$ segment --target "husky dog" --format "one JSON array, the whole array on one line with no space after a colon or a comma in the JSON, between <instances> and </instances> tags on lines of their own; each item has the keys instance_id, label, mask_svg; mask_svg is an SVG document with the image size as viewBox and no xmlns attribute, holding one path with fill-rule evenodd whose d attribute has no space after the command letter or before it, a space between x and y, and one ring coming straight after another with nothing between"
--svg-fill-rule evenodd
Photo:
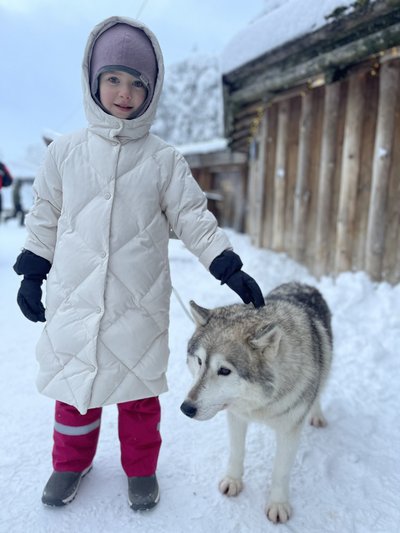
<instances>
[{"instance_id":1,"label":"husky dog","mask_svg":"<svg viewBox=\"0 0 400 533\"><path fill-rule=\"evenodd\" d=\"M331 313L323 297L315 287L293 282L281 285L267 295L264 307L258 309L242 304L226 306L210 310L203 308L191 301L191 310L197 326L188 344L188 366L194 378L194 383L181 407L184 414L197 420L207 420L223 409L227 410L230 439L230 453L226 473L219 484L220 491L227 496L236 496L242 489L242 481L246 431L248 422L255 421L267 424L275 430L277 443L269 500L265 508L266 516L273 522L286 522L291 514L289 499L289 476L296 452L303 423L308 418L312 425L318 427L326 426L326 422L321 410L319 398L331 364L332 346Z\"/></svg>"}]
</instances>

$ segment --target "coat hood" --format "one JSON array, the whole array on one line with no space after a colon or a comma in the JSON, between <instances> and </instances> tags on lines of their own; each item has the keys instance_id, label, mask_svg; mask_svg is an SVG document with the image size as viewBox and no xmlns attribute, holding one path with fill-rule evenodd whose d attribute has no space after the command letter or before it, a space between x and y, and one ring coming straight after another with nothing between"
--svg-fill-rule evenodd
<instances>
[{"instance_id":1,"label":"coat hood","mask_svg":"<svg viewBox=\"0 0 400 533\"><path fill-rule=\"evenodd\" d=\"M89 129L97 134L107 138L113 138L117 137L129 139L137 139L147 134L154 120L162 88L164 76L164 64L161 49L157 39L153 33L142 23L136 20L126 17L113 16L106 19L94 27L89 36L85 50L82 67L82 82L85 113L89 123ZM93 47L96 40L103 32L118 23L127 24L144 32L152 43L157 61L158 71L152 100L144 113L137 118L129 119L121 119L108 114L98 105L91 95L90 84L90 64L92 56Z\"/></svg>"}]
</instances>

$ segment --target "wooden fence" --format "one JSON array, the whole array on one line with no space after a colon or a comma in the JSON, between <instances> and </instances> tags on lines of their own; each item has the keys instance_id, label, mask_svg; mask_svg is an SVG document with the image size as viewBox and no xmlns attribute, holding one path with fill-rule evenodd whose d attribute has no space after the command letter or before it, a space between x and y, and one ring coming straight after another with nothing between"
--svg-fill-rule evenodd
<instances>
[{"instance_id":1,"label":"wooden fence","mask_svg":"<svg viewBox=\"0 0 400 533\"><path fill-rule=\"evenodd\" d=\"M316 275L333 274L348 270L364 270L374 279L396 283L400 281L400 59L390 52L385 54L374 64L357 65L345 80L281 96L260 107L257 130L249 152L248 207L246 217L246 229L256 245L284 252L305 265Z\"/></svg>"}]
</instances>

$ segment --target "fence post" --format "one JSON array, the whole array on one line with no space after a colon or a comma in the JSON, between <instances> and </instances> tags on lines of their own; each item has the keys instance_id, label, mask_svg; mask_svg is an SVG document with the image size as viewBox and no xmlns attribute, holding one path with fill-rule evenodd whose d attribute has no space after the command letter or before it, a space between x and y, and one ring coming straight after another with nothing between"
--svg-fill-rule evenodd
<instances>
[{"instance_id":1,"label":"fence post","mask_svg":"<svg viewBox=\"0 0 400 533\"><path fill-rule=\"evenodd\" d=\"M293 257L298 261L303 261L306 243L307 212L310 196L309 183L308 178L310 171L311 127L312 125L312 92L307 92L303 95L302 102L302 107L300 123L299 144L298 167L297 171L294 204L294 222L292 248Z\"/></svg>"},{"instance_id":2,"label":"fence post","mask_svg":"<svg viewBox=\"0 0 400 533\"><path fill-rule=\"evenodd\" d=\"M277 251L283 251L284 247L284 232L285 210L285 194L287 178L286 176L287 168L287 143L288 131L289 109L289 101L285 100L279 103L278 112L277 140L274 178L273 203L273 213L272 248Z\"/></svg>"},{"instance_id":3,"label":"fence post","mask_svg":"<svg viewBox=\"0 0 400 533\"><path fill-rule=\"evenodd\" d=\"M254 232L254 245L261 248L263 238L262 234L263 228L264 189L265 185L266 146L267 144L267 131L268 127L267 118L267 112L263 111L258 134L257 136L258 142L257 164L254 176L254 224L253 230Z\"/></svg>"},{"instance_id":4,"label":"fence post","mask_svg":"<svg viewBox=\"0 0 400 533\"><path fill-rule=\"evenodd\" d=\"M387 219L387 208L390 168L392 156L395 122L395 109L398 96L400 75L399 61L385 61L382 65L380 71L379 90L378 119L375 140L370 204L369 208L366 247L366 269L372 278L377 280L381 279L383 258L385 246L385 239Z\"/></svg>"},{"instance_id":5,"label":"fence post","mask_svg":"<svg viewBox=\"0 0 400 533\"><path fill-rule=\"evenodd\" d=\"M360 162L361 136L363 116L364 98L363 84L365 75L361 74L350 77L346 109L346 113L340 187L337 223L336 249L335 262L335 269L336 273L352 269L352 245L354 230L356 210L357 190L359 176Z\"/></svg>"},{"instance_id":6,"label":"fence post","mask_svg":"<svg viewBox=\"0 0 400 533\"><path fill-rule=\"evenodd\" d=\"M332 199L334 175L335 175L336 151L337 134L339 111L340 89L340 84L337 82L326 86L325 91L324 110L322 140L320 168L319 174L317 216L316 223L316 257L315 272L318 277L327 272L329 256L331 225L333 221L332 210L333 204Z\"/></svg>"}]
</instances>

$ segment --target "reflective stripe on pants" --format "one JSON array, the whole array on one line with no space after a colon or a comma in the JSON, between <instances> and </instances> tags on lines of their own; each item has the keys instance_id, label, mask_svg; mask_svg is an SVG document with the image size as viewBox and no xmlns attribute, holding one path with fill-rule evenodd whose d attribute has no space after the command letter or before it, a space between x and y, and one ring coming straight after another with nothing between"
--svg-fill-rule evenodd
<instances>
[{"instance_id":1,"label":"reflective stripe on pants","mask_svg":"<svg viewBox=\"0 0 400 533\"><path fill-rule=\"evenodd\" d=\"M118 428L121 450L121 462L125 473L129 476L147 476L155 473L161 444L161 436L159 431L160 417L160 405L158 397L153 397L140 400L118 404ZM57 471L67 471L80 472L86 469L93 461L96 451L99 436L102 408L89 409L85 415L81 415L76 408L57 400L55 412L53 459L53 468Z\"/></svg>"},{"instance_id":2,"label":"reflective stripe on pants","mask_svg":"<svg viewBox=\"0 0 400 533\"><path fill-rule=\"evenodd\" d=\"M81 472L92 464L95 454L99 435L102 409L98 408L88 410L85 415L81 415L76 408L65 403L56 401L55 414L53 457L53 468L57 471L64 471Z\"/></svg>"}]
</instances>

